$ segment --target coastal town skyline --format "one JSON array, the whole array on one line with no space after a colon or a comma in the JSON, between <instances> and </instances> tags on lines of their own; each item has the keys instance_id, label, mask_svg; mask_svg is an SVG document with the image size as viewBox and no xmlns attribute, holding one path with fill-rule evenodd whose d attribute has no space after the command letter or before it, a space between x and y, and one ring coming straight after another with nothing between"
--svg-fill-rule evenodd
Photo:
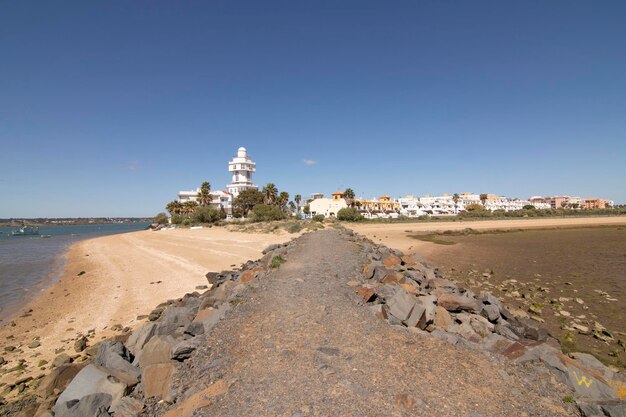
<instances>
[{"instance_id":1,"label":"coastal town skyline","mask_svg":"<svg viewBox=\"0 0 626 417\"><path fill-rule=\"evenodd\" d=\"M271 181L292 195L351 188L365 197L437 194L472 191L526 198L535 195L567 195L604 198L626 204L626 55L626 4L612 0L599 6L580 1L569 2L429 4L360 2L336 4L284 4L279 2L197 3L183 6L157 1L148 4L88 3L46 4L4 3L1 8L3 62L0 83L0 142L4 153L0 167L0 217L148 216L160 211L178 190L193 188L206 179L218 190L231 182L224 164L239 146L246 146L259 167L254 181L261 186Z\"/></svg>"}]
</instances>

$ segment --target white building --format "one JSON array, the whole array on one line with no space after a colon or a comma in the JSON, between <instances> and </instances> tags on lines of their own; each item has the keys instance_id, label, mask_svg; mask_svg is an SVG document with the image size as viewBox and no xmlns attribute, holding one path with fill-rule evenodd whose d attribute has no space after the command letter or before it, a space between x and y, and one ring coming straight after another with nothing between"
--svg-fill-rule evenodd
<instances>
[{"instance_id":1,"label":"white building","mask_svg":"<svg viewBox=\"0 0 626 417\"><path fill-rule=\"evenodd\" d=\"M339 210L343 208L347 208L348 206L344 198L342 192L335 192L332 199L324 198L316 198L309 203L309 207L310 215L313 216L320 214L326 217L336 217Z\"/></svg>"},{"instance_id":2,"label":"white building","mask_svg":"<svg viewBox=\"0 0 626 417\"><path fill-rule=\"evenodd\" d=\"M256 164L248 157L246 148L240 147L237 152L237 156L232 159L229 163L229 170L232 174L232 182L227 187L229 193L235 198L242 191L248 189L254 189L258 190L258 186L252 183L252 173L256 172Z\"/></svg>"},{"instance_id":3,"label":"white building","mask_svg":"<svg viewBox=\"0 0 626 417\"><path fill-rule=\"evenodd\" d=\"M240 147L237 152L237 156L228 164L229 170L232 174L232 183L227 185L228 191L223 191L219 190L210 192L211 198L211 205L218 209L222 209L228 214L232 214L232 204L239 192L245 189L259 189L256 185L252 183L252 173L256 171L256 165L248 156L245 147ZM197 201L200 191L200 187L195 190L185 191L179 191L178 196L179 202Z\"/></svg>"},{"instance_id":4,"label":"white building","mask_svg":"<svg viewBox=\"0 0 626 417\"><path fill-rule=\"evenodd\" d=\"M411 195L405 196L407 197L397 199L400 206L400 214L404 216L411 217L416 217L425 215L429 214L424 210L424 205L418 200L420 199Z\"/></svg>"},{"instance_id":5,"label":"white building","mask_svg":"<svg viewBox=\"0 0 626 417\"><path fill-rule=\"evenodd\" d=\"M224 191L219 190L210 192L211 200L210 205L218 209L222 209L228 214L232 214L232 203L233 199L231 194ZM200 191L200 187L195 190L189 191L180 191L178 195L179 202L183 203L190 201L197 201Z\"/></svg>"}]
</instances>

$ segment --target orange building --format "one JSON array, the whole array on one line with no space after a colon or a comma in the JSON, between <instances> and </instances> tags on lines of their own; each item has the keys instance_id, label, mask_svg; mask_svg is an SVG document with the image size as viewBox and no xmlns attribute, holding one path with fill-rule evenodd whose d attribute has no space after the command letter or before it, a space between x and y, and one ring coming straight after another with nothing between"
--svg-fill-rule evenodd
<instances>
[{"instance_id":1,"label":"orange building","mask_svg":"<svg viewBox=\"0 0 626 417\"><path fill-rule=\"evenodd\" d=\"M583 208L588 209L600 209L609 208L611 207L611 203L610 201L598 198L586 198L588 199L584 199L583 206Z\"/></svg>"},{"instance_id":2,"label":"orange building","mask_svg":"<svg viewBox=\"0 0 626 417\"><path fill-rule=\"evenodd\" d=\"M355 200L356 206L362 210L370 212L390 212L392 211L399 212L401 207L399 202L393 201L389 195L380 196L378 200L369 200L359 199Z\"/></svg>"}]
</instances>

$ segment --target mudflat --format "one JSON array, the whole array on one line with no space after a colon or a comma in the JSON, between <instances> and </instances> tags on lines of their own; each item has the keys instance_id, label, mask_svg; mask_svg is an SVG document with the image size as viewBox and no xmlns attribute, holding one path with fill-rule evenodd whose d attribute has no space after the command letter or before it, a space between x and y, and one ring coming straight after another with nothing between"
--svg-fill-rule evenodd
<instances>
[{"instance_id":1,"label":"mudflat","mask_svg":"<svg viewBox=\"0 0 626 417\"><path fill-rule=\"evenodd\" d=\"M1 382L12 383L15 379L38 375L50 362L60 352L76 355L73 345L79 335L88 336L88 346L115 334L125 327L134 328L140 321L136 317L148 314L158 304L166 300L176 298L208 284L205 273L229 269L251 259L259 258L263 249L271 244L284 242L293 238L295 234L281 233L241 233L228 231L224 228L203 228L136 232L97 238L80 242L72 246L67 254L67 263L62 277L58 283L46 289L16 317L4 324L0 329L0 338L3 342L1 355L6 362L4 369L17 369L2 375Z\"/></svg>"},{"instance_id":2,"label":"mudflat","mask_svg":"<svg viewBox=\"0 0 626 417\"><path fill-rule=\"evenodd\" d=\"M519 310L519 314L527 314L542 322L545 327L560 340L565 350L590 352L604 362L624 369L626 365L624 342L626 338L626 227L621 225L622 218L604 219L614 226L602 226L599 218L590 223L534 222L526 224L528 230L509 231L520 228L519 223L499 224L501 231L488 231L495 226L486 222L465 223L464 226L476 230L483 229L481 233L459 233L460 227L453 222L450 229L427 230L422 225L404 224L401 230L396 227L392 230L381 227L377 230L368 225L366 234L375 240L403 250L417 253L427 262L442 269L449 276L476 290L487 290ZM538 224L551 229L536 228ZM354 230L363 231L358 225Z\"/></svg>"}]
</instances>

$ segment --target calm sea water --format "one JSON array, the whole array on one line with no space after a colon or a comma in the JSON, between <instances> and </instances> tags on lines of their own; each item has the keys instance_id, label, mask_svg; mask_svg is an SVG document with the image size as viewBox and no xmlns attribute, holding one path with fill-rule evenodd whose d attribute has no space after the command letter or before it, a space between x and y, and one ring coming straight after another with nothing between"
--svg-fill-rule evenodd
<instances>
[{"instance_id":1,"label":"calm sea water","mask_svg":"<svg viewBox=\"0 0 626 417\"><path fill-rule=\"evenodd\" d=\"M50 239L37 236L26 236L14 237L9 234L14 228L0 226L0 320L5 320L16 312L27 302L38 295L44 288L57 280L61 275L65 261L63 255L71 244L88 238L119 233L142 230L146 228L149 223L138 222L130 223L60 226L43 226L39 228L41 235L51 235Z\"/></svg>"}]
</instances>

